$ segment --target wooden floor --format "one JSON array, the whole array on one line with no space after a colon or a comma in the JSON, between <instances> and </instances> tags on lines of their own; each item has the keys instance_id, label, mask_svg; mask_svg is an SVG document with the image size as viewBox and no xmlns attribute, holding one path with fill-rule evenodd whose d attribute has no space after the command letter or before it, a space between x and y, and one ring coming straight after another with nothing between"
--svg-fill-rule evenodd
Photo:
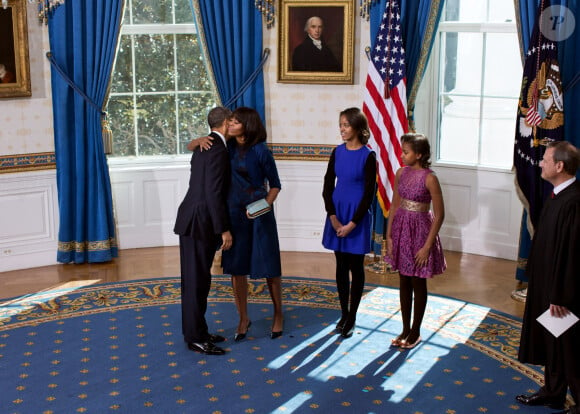
<instances>
[{"instance_id":1,"label":"wooden floor","mask_svg":"<svg viewBox=\"0 0 580 414\"><path fill-rule=\"evenodd\" d=\"M111 263L74 265L57 265L0 273L0 298L9 298L33 293L65 285L82 286L87 284L179 275L179 247L158 247L152 248L121 250L118 258ZM524 304L511 299L510 294L518 286L515 277L516 262L482 256L452 252L446 252L448 268L445 274L436 277L428 282L428 291L432 293L448 296L492 308L519 317L523 315ZM282 252L283 275L334 279L335 263L333 253ZM368 283L398 287L398 274L381 274L368 270L366 279Z\"/></svg>"}]
</instances>

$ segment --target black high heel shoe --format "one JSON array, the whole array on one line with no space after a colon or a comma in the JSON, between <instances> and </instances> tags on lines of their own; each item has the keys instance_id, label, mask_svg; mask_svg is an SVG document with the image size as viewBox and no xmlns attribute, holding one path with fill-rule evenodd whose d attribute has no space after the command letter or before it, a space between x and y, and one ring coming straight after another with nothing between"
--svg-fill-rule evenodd
<instances>
[{"instance_id":1,"label":"black high heel shoe","mask_svg":"<svg viewBox=\"0 0 580 414\"><path fill-rule=\"evenodd\" d=\"M341 337L344 338L348 338L352 336L354 332L355 324L355 319L349 320L351 319L347 319L342 329L341 333Z\"/></svg>"},{"instance_id":2,"label":"black high heel shoe","mask_svg":"<svg viewBox=\"0 0 580 414\"><path fill-rule=\"evenodd\" d=\"M346 316L342 316L338 323L337 324L335 330L339 333L341 333L343 329L346 322L347 318Z\"/></svg>"},{"instance_id":3,"label":"black high heel shoe","mask_svg":"<svg viewBox=\"0 0 580 414\"><path fill-rule=\"evenodd\" d=\"M250 321L248 321L247 327L245 333L238 333L236 332L234 336L234 341L238 342L246 338L247 333L250 327L252 322Z\"/></svg>"},{"instance_id":4,"label":"black high heel shoe","mask_svg":"<svg viewBox=\"0 0 580 414\"><path fill-rule=\"evenodd\" d=\"M281 331L271 331L270 339L275 339L283 335L283 330L279 330Z\"/></svg>"}]
</instances>

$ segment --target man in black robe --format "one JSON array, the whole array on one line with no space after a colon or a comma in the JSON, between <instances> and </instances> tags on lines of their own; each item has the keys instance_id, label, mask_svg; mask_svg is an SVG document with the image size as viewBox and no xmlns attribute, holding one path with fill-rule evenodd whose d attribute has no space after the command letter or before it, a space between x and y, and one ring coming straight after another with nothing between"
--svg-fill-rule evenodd
<instances>
[{"instance_id":1,"label":"man in black robe","mask_svg":"<svg viewBox=\"0 0 580 414\"><path fill-rule=\"evenodd\" d=\"M554 185L554 191L544 205L533 239L526 270L529 281L518 359L522 362L545 366L544 385L533 395L517 395L516 400L525 405L544 405L556 409L563 409L569 387L575 405L559 413L580 414L580 322L576 324L556 338L543 326L536 319L549 308L551 316L560 318L572 313L580 318L580 183L575 177L580 164L580 156L577 148L565 141L549 143L540 165L542 170L541 177Z\"/></svg>"},{"instance_id":2,"label":"man in black robe","mask_svg":"<svg viewBox=\"0 0 580 414\"><path fill-rule=\"evenodd\" d=\"M296 71L311 71L334 72L338 72L342 71L342 65L338 62L330 48L322 41L323 23L321 17L313 16L307 20L304 30L307 35L303 42L294 49L292 59L292 66L291 70Z\"/></svg>"}]
</instances>

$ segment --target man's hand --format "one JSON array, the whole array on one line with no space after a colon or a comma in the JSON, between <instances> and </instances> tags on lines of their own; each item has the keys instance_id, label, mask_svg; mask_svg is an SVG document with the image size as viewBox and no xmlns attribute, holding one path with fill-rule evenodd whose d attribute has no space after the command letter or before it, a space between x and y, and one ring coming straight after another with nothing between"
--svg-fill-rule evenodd
<instances>
[{"instance_id":1,"label":"man's hand","mask_svg":"<svg viewBox=\"0 0 580 414\"><path fill-rule=\"evenodd\" d=\"M227 250L231 248L232 244L232 236L230 232L231 231L227 231L223 233L222 234L222 244L221 249L223 250Z\"/></svg>"},{"instance_id":2,"label":"man's hand","mask_svg":"<svg viewBox=\"0 0 580 414\"><path fill-rule=\"evenodd\" d=\"M201 147L201 151L205 150L209 150L213 144L212 142L214 138L215 137L207 136L203 136L205 137L201 137L193 139L187 144L187 149L190 151L194 151L197 147Z\"/></svg>"},{"instance_id":3,"label":"man's hand","mask_svg":"<svg viewBox=\"0 0 580 414\"><path fill-rule=\"evenodd\" d=\"M569 314L570 312L566 307L557 305L550 304L550 315L553 317L562 318Z\"/></svg>"}]
</instances>

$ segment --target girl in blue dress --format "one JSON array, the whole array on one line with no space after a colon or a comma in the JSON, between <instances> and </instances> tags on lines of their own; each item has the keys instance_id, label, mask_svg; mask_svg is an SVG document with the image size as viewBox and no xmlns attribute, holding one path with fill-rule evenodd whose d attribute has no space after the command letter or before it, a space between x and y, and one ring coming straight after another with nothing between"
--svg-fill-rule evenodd
<instances>
[{"instance_id":1,"label":"girl in blue dress","mask_svg":"<svg viewBox=\"0 0 580 414\"><path fill-rule=\"evenodd\" d=\"M352 335L356 320L356 315L362 296L365 281L364 264L364 257L371 249L371 236L372 218L370 207L374 196L376 183L376 154L366 146L370 135L366 116L357 108L348 108L340 113L339 124L341 137L344 143L333 150L324 179L323 197L327 214L322 241L324 247L334 251L336 259L336 282L342 315L335 329L346 339ZM349 279L349 272L352 276L352 284Z\"/></svg>"}]
</instances>

